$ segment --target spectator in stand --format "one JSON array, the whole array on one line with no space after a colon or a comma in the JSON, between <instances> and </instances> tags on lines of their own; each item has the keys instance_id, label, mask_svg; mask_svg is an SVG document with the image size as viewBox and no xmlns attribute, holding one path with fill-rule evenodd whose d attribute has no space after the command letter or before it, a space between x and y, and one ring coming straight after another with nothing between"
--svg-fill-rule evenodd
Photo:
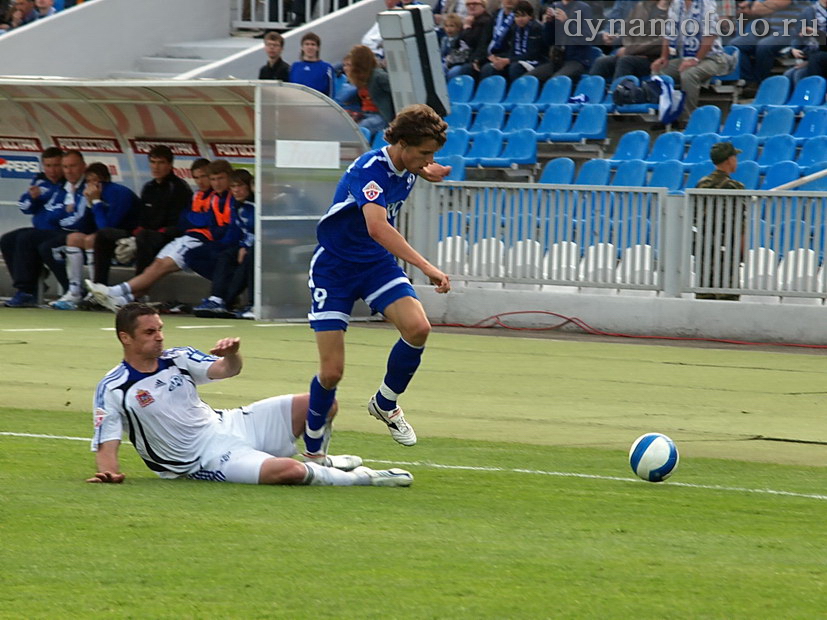
<instances>
[{"instance_id":1,"label":"spectator in stand","mask_svg":"<svg viewBox=\"0 0 827 620\"><path fill-rule=\"evenodd\" d=\"M802 77L808 75L810 62L810 57L817 72L812 74L818 74L818 69L827 59L827 55L820 51L819 42L819 33L827 33L827 0L817 0L813 5L806 8L801 16L801 29L798 36L793 40L790 54L796 61L796 65L783 73L790 79L792 89Z\"/></svg>"},{"instance_id":2,"label":"spectator in stand","mask_svg":"<svg viewBox=\"0 0 827 620\"><path fill-rule=\"evenodd\" d=\"M8 307L37 307L37 282L43 266L38 250L39 244L62 234L59 225L52 221L46 208L52 197L65 183L62 165L63 152L58 147L48 147L41 155L42 172L35 175L28 190L21 196L18 205L23 214L31 215L33 227L21 228L7 232L0 237L0 250L16 291L13 297L4 304Z\"/></svg>"},{"instance_id":3,"label":"spectator in stand","mask_svg":"<svg viewBox=\"0 0 827 620\"><path fill-rule=\"evenodd\" d=\"M320 59L320 51L321 41L318 35L312 32L308 32L301 38L301 60L291 65L289 78L290 82L304 85L314 89L330 97L333 95L333 67L328 63Z\"/></svg>"},{"instance_id":4,"label":"spectator in stand","mask_svg":"<svg viewBox=\"0 0 827 620\"><path fill-rule=\"evenodd\" d=\"M487 47L487 60L493 55L497 55L503 53L506 49L509 34L513 25L515 16L514 9L518 0L502 0L501 7L492 16L491 37Z\"/></svg>"},{"instance_id":5,"label":"spectator in stand","mask_svg":"<svg viewBox=\"0 0 827 620\"><path fill-rule=\"evenodd\" d=\"M491 75L502 75L510 83L529 71L533 70L545 57L547 52L542 25L534 19L534 12L533 5L526 0L519 0L513 12L514 20L509 32L500 56L492 53L488 58L488 63L483 66L479 75L483 79Z\"/></svg>"},{"instance_id":6,"label":"spectator in stand","mask_svg":"<svg viewBox=\"0 0 827 620\"><path fill-rule=\"evenodd\" d=\"M212 282L211 294L192 310L195 316L213 318L229 318L254 319L252 308L254 297L254 259L253 250L255 238L255 199L253 190L254 184L253 176L245 169L233 170L230 176L230 191L232 195L233 211L243 235L238 244L230 247L218 256ZM234 313L229 310L246 288L248 303Z\"/></svg>"},{"instance_id":7,"label":"spectator in stand","mask_svg":"<svg viewBox=\"0 0 827 620\"><path fill-rule=\"evenodd\" d=\"M544 18L545 44L550 48L547 62L541 64L529 73L543 82L552 77L566 75L574 81L590 69L590 58L592 42L588 38L588 29L581 26L592 17L591 7L580 0L556 0L546 10Z\"/></svg>"},{"instance_id":8,"label":"spectator in stand","mask_svg":"<svg viewBox=\"0 0 827 620\"><path fill-rule=\"evenodd\" d=\"M688 4L683 0L672 0L669 7L669 20L675 25L676 38L672 40L666 37L662 38L661 54L651 65L652 74L669 74L685 94L684 107L680 120L674 124L679 127L683 126L690 115L697 108L701 84L716 75L725 75L735 67L735 59L724 53L720 38L717 34L717 8L714 0L689 0ZM677 56L670 59L670 46L676 50Z\"/></svg>"},{"instance_id":9,"label":"spectator in stand","mask_svg":"<svg viewBox=\"0 0 827 620\"><path fill-rule=\"evenodd\" d=\"M359 45L353 47L349 54L349 62L346 66L348 81L357 88L357 92L361 105L361 117L358 121L359 126L368 130L373 134L377 131L384 129L394 117L395 113L389 77L386 71L379 67L374 54L365 46Z\"/></svg>"},{"instance_id":10,"label":"spectator in stand","mask_svg":"<svg viewBox=\"0 0 827 620\"><path fill-rule=\"evenodd\" d=\"M384 53L383 42L379 27L378 19L361 39L361 44L369 47L376 56L381 66L384 66ZM399 7L397 0L384 0L385 4L385 8L380 11L392 10Z\"/></svg>"},{"instance_id":11,"label":"spectator in stand","mask_svg":"<svg viewBox=\"0 0 827 620\"><path fill-rule=\"evenodd\" d=\"M447 71L451 66L461 63L457 60L452 55L459 45L460 41L459 36L462 30L462 17L455 13L451 13L443 17L442 24L443 35L440 41L440 53L442 60L444 70Z\"/></svg>"},{"instance_id":12,"label":"spectator in stand","mask_svg":"<svg viewBox=\"0 0 827 620\"><path fill-rule=\"evenodd\" d=\"M808 50L806 70L804 76L817 75L827 78L827 51L820 47L815 50ZM807 14L811 25L814 18L816 22L816 30L815 37L817 42L823 44L825 40L825 33L827 33L827 3L823 0L819 0L811 6L814 15Z\"/></svg>"},{"instance_id":13,"label":"spectator in stand","mask_svg":"<svg viewBox=\"0 0 827 620\"><path fill-rule=\"evenodd\" d=\"M433 17L436 25L445 31L445 18L452 14L458 15L462 21L468 14L466 6L465 0L437 0L433 10Z\"/></svg>"},{"instance_id":14,"label":"spectator in stand","mask_svg":"<svg viewBox=\"0 0 827 620\"><path fill-rule=\"evenodd\" d=\"M267 64L261 67L259 74L259 79L289 81L290 73L290 65L282 59L281 55L283 50L284 42L283 36L279 32L271 31L264 36L264 49L268 59Z\"/></svg>"},{"instance_id":15,"label":"spectator in stand","mask_svg":"<svg viewBox=\"0 0 827 620\"><path fill-rule=\"evenodd\" d=\"M754 97L760 83L770 75L776 58L783 49L791 45L797 30L790 28L790 24L797 22L806 5L811 4L808 0L746 0L738 4L739 14L752 21L748 24L749 32L733 39L729 42L740 50L740 66L741 76L746 82L742 92L744 98Z\"/></svg>"},{"instance_id":16,"label":"spectator in stand","mask_svg":"<svg viewBox=\"0 0 827 620\"><path fill-rule=\"evenodd\" d=\"M83 196L92 213L95 229L108 228L132 228L141 204L132 190L122 185L112 182L109 170L105 164L96 161L86 168ZM65 263L58 261L48 263L58 281L66 292L61 298L49 304L52 308L60 310L76 310L83 297L83 266L86 261L92 278L95 259L94 248L96 233L72 232L66 238L64 251Z\"/></svg>"},{"instance_id":17,"label":"spectator in stand","mask_svg":"<svg viewBox=\"0 0 827 620\"><path fill-rule=\"evenodd\" d=\"M193 200L193 206L188 215L191 226L184 235L175 239L162 248L155 259L144 272L123 283L110 287L87 280L86 285L98 303L113 311L147 293L153 284L171 273L182 270L191 270L208 279L212 279L218 254L237 243L241 235L232 207L232 197L229 191L229 181L232 168L226 160L214 160L209 167L209 175L212 193L205 205L202 192L198 192Z\"/></svg>"},{"instance_id":18,"label":"spectator in stand","mask_svg":"<svg viewBox=\"0 0 827 620\"><path fill-rule=\"evenodd\" d=\"M0 24L0 30L11 30L31 23L37 20L39 16L35 6L34 0L14 0L10 8L11 10L9 16L4 24Z\"/></svg>"},{"instance_id":19,"label":"spectator in stand","mask_svg":"<svg viewBox=\"0 0 827 620\"><path fill-rule=\"evenodd\" d=\"M134 227L104 227L99 229L95 237L94 250L96 258L93 282L108 284L109 272L113 257L117 257L119 262L126 264L135 261L135 275L141 274L151 263L160 249L184 232L182 221L192 202L192 191L186 181L176 176L173 171L174 154L167 145L154 145L148 154L149 167L152 180L146 183L142 189ZM209 163L205 158L192 163L192 174L200 188L209 187L209 177L206 171Z\"/></svg>"},{"instance_id":20,"label":"spectator in stand","mask_svg":"<svg viewBox=\"0 0 827 620\"><path fill-rule=\"evenodd\" d=\"M602 56L595 61L590 70L590 75L600 75L609 83L615 78L626 75L634 75L639 78L648 77L651 72L651 63L661 54L661 41L659 24L663 24L668 17L669 0L639 0L632 4L625 21L626 34L621 39L622 44L614 54ZM604 43L612 43L615 37L604 32ZM628 6L631 2L623 2Z\"/></svg>"},{"instance_id":21,"label":"spectator in stand","mask_svg":"<svg viewBox=\"0 0 827 620\"><path fill-rule=\"evenodd\" d=\"M54 15L58 12L57 11L54 6L54 0L35 0L35 4L37 12L37 19L40 19Z\"/></svg>"},{"instance_id":22,"label":"spectator in stand","mask_svg":"<svg viewBox=\"0 0 827 620\"><path fill-rule=\"evenodd\" d=\"M476 77L488 54L488 45L491 40L491 27L492 21L491 16L486 10L486 0L466 0L466 6L468 13L463 25L463 29L459 37L459 43L457 50L467 55L466 59L459 64L456 64L450 68L446 77L450 79L456 76L465 74Z\"/></svg>"}]
</instances>

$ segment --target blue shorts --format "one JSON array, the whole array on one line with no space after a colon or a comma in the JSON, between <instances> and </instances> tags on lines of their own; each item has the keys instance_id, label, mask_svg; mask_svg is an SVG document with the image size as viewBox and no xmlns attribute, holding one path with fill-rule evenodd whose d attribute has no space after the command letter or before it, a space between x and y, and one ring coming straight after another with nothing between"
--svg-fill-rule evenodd
<instances>
[{"instance_id":1,"label":"blue shorts","mask_svg":"<svg viewBox=\"0 0 827 620\"><path fill-rule=\"evenodd\" d=\"M309 281L312 303L308 317L311 327L316 331L329 331L346 330L355 300L362 299L367 303L373 312L383 312L393 302L404 297L417 297L407 275L399 266L392 254L375 263L358 263L341 260L318 246L310 263Z\"/></svg>"}]
</instances>

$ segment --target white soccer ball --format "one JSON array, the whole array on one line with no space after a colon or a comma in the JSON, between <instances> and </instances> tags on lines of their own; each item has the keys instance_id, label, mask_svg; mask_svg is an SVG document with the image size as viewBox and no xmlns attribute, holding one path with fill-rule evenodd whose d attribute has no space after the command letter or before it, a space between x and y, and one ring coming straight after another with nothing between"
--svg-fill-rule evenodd
<instances>
[{"instance_id":1,"label":"white soccer ball","mask_svg":"<svg viewBox=\"0 0 827 620\"><path fill-rule=\"evenodd\" d=\"M632 445L629 454L629 462L634 473L642 479L651 482L660 482L668 478L676 470L679 460L678 451L674 443L668 436L658 433L648 433L637 438Z\"/></svg>"}]
</instances>

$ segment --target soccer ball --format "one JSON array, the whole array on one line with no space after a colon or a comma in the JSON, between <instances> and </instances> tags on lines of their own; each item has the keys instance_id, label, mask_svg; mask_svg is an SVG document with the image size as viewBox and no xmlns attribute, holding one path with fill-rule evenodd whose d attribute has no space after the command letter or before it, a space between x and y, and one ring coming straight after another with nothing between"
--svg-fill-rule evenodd
<instances>
[{"instance_id":1,"label":"soccer ball","mask_svg":"<svg viewBox=\"0 0 827 620\"><path fill-rule=\"evenodd\" d=\"M674 443L668 436L658 433L648 433L637 438L632 445L629 454L629 462L634 473L642 479L651 482L660 482L668 478L676 470L679 460L678 451Z\"/></svg>"}]
</instances>

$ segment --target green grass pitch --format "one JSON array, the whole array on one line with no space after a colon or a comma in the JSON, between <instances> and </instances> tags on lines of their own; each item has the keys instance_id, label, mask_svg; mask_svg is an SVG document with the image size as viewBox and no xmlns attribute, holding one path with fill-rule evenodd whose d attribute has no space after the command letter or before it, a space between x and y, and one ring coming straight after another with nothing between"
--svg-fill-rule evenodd
<instances>
[{"instance_id":1,"label":"green grass pitch","mask_svg":"<svg viewBox=\"0 0 827 620\"><path fill-rule=\"evenodd\" d=\"M121 450L126 485L88 485L82 481L95 470L90 446L92 389L120 357L109 314L0 309L0 618L50 618L815 618L827 615L827 419L824 414L827 357L816 352L681 347L435 331L422 366L403 402L421 441L413 448L398 446L363 407L378 383L396 332L380 327L353 326L348 333L348 357L332 451L361 454L372 467L399 464L415 473L410 489L267 487L156 479L127 444ZM192 345L206 350L221 336L240 335L246 364L241 376L202 388L202 396L215 407L235 406L278 393L304 391L316 368L315 343L308 327L164 316L167 346ZM651 430L669 434L681 452L681 466L668 482L653 485L632 478L626 451L637 436Z\"/></svg>"}]
</instances>

